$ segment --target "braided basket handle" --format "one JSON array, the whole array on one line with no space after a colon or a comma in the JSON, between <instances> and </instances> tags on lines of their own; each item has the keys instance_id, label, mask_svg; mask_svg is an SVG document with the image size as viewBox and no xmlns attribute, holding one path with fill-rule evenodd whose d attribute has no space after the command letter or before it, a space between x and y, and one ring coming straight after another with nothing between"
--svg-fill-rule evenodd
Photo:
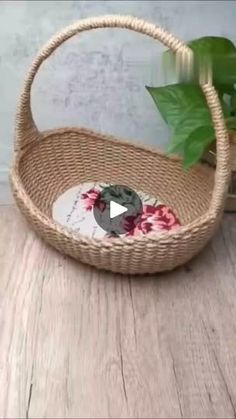
<instances>
[{"instance_id":1,"label":"braided basket handle","mask_svg":"<svg viewBox=\"0 0 236 419\"><path fill-rule=\"evenodd\" d=\"M78 33L99 28L125 28L148 36L161 42L175 53L180 53L184 57L192 59L192 51L188 46L160 27L145 21L141 19L129 16L110 15L106 16L84 19L77 22L67 27L48 41L38 54L32 64L29 72L25 80L17 111L16 122L15 149L20 150L33 141L40 138L40 133L36 126L32 115L31 106L31 87L37 72L44 61L64 42ZM229 172L229 146L228 135L225 128L224 120L220 102L214 87L209 83L201 86L207 101L215 128L217 144L217 165L215 182L215 186L212 198L212 205L215 209L217 203L222 208L222 200L226 194L228 186Z\"/></svg>"}]
</instances>

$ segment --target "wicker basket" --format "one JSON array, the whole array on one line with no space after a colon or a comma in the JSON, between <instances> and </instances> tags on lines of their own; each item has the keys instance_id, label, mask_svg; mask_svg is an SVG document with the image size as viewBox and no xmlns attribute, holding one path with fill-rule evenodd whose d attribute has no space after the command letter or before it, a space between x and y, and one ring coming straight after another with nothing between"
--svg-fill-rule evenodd
<instances>
[{"instance_id":1,"label":"wicker basket","mask_svg":"<svg viewBox=\"0 0 236 419\"><path fill-rule=\"evenodd\" d=\"M235 131L231 131L229 134L230 142L230 154L231 174L231 178L226 202L225 207L225 211L228 212L236 212L236 135ZM212 167L216 167L216 146L214 145L207 151L204 157L203 161L207 161Z\"/></svg>"},{"instance_id":2,"label":"wicker basket","mask_svg":"<svg viewBox=\"0 0 236 419\"><path fill-rule=\"evenodd\" d=\"M209 83L202 86L213 118L217 142L217 164L215 172L209 165L198 165L188 171L182 170L182 160L174 156L168 157L156 150L130 142L117 139L82 128L66 128L39 132L32 117L30 102L31 85L40 66L64 41L81 32L93 29L113 27L130 29L158 40L176 52L191 54L190 49L161 28L136 18L125 16L106 16L82 20L68 27L49 41L36 57L26 78L19 104L16 122L16 152L11 174L11 184L17 204L34 229L49 243L61 252L81 261L102 269L128 274L136 274L151 273L170 270L188 261L203 248L215 232L222 215L229 182L229 144L219 100L214 87ZM114 240L91 239L72 232L52 220L52 204L59 195L72 186L91 180L124 184L158 197L177 212L182 224L178 229L169 232L155 233L132 237L121 237Z\"/></svg>"}]
</instances>

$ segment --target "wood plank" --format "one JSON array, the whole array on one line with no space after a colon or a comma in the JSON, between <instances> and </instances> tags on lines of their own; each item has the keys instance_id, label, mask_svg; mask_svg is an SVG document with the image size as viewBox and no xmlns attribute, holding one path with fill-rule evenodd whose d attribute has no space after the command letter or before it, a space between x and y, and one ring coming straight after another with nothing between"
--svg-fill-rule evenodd
<instances>
[{"instance_id":1,"label":"wood plank","mask_svg":"<svg viewBox=\"0 0 236 419\"><path fill-rule=\"evenodd\" d=\"M103 273L64 257L46 245L30 230L14 207L0 207L0 413L0 417L92 418L192 418L197 417L236 418L236 302L236 257L235 253L236 237L236 216L226 215L221 229L206 250L187 266L172 273L139 278Z\"/></svg>"},{"instance_id":2,"label":"wood plank","mask_svg":"<svg viewBox=\"0 0 236 419\"><path fill-rule=\"evenodd\" d=\"M24 226L14 208L5 206L0 209L0 299L0 413L1 417L25 417L30 390L37 339L37 333L42 291L44 254L46 250L31 231Z\"/></svg>"}]
</instances>

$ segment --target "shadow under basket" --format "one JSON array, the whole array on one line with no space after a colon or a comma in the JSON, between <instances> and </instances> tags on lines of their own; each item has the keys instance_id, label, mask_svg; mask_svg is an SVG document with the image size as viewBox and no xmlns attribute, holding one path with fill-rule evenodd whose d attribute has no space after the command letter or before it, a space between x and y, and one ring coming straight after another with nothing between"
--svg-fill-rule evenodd
<instances>
[{"instance_id":1,"label":"shadow under basket","mask_svg":"<svg viewBox=\"0 0 236 419\"><path fill-rule=\"evenodd\" d=\"M208 165L199 164L187 171L183 170L181 159L174 156L167 156L160 152L133 142L123 141L82 128L64 128L42 132L37 129L31 113L30 97L31 85L42 62L61 44L75 34L91 29L106 27L116 27L130 29L161 41L175 52L191 53L190 49L161 28L139 19L125 16L107 16L82 20L65 29L62 33L53 37L36 58L25 81L19 105L16 122L16 151L10 177L13 191L17 204L34 230L50 244L60 251L80 261L94 266L98 268L126 274L139 274L159 272L171 270L187 262L199 252L211 238L219 224L223 212L229 179L229 145L219 100L214 87L209 84L202 86L215 126L217 146L217 164L215 170ZM70 230L56 222L52 216L53 203L60 195L73 186L90 181L94 182L115 183L126 185L136 190L145 192L157 198L173 209L180 219L181 226L172 231L154 232L136 236L101 239L88 237Z\"/></svg>"},{"instance_id":2,"label":"shadow under basket","mask_svg":"<svg viewBox=\"0 0 236 419\"><path fill-rule=\"evenodd\" d=\"M226 201L225 206L225 211L228 212L236 212L236 134L235 132L231 132L229 133L230 143L230 159L231 175L228 192ZM203 160L203 162L205 162L209 163L212 167L216 168L216 148L215 143L205 154Z\"/></svg>"}]
</instances>

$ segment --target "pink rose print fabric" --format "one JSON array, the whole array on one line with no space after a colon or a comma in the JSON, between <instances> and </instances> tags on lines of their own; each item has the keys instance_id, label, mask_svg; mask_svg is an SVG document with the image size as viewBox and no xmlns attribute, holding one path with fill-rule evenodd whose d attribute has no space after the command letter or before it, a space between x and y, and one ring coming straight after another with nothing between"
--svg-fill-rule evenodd
<instances>
[{"instance_id":1,"label":"pink rose print fabric","mask_svg":"<svg viewBox=\"0 0 236 419\"><path fill-rule=\"evenodd\" d=\"M176 228L180 226L180 221L172 209L167 206L163 204L156 205L144 204L143 207L143 213L140 222L135 227L133 218L126 216L125 221L125 226L127 230L126 236L134 236L142 234L148 234L149 232L168 231ZM81 195L81 199L82 199L84 203L84 207L86 211L91 211L96 204L102 211L105 204L97 199L101 191L95 188L91 188L91 189Z\"/></svg>"},{"instance_id":2,"label":"pink rose print fabric","mask_svg":"<svg viewBox=\"0 0 236 419\"><path fill-rule=\"evenodd\" d=\"M99 194L99 190L92 188L85 193L81 194L81 198L84 202L84 208L87 210L85 211L90 211L92 210L94 205L95 205L96 200Z\"/></svg>"},{"instance_id":3,"label":"pink rose print fabric","mask_svg":"<svg viewBox=\"0 0 236 419\"><path fill-rule=\"evenodd\" d=\"M98 198L100 194L100 191L97 189L93 188L91 189L85 193L84 192L81 196L82 200L84 200L84 204L86 211L90 211L92 210L94 206L99 208L102 212L104 210L106 206L104 202L100 201Z\"/></svg>"},{"instance_id":4,"label":"pink rose print fabric","mask_svg":"<svg viewBox=\"0 0 236 419\"><path fill-rule=\"evenodd\" d=\"M99 200L99 195L104 188L111 185L105 183L101 184L97 182L85 182L77 185L69 189L59 196L53 205L53 217L55 221L71 230L75 233L81 234L87 237L100 239L105 238L113 240L118 236L114 233L106 233L96 222L93 212L93 207L97 206L101 211L105 210L106 203ZM131 216L126 216L125 221L127 233L121 236L136 236L156 232L171 231L178 228L181 224L180 220L173 210L162 202L151 196L142 192L137 191L143 203L143 212L136 226Z\"/></svg>"},{"instance_id":5,"label":"pink rose print fabric","mask_svg":"<svg viewBox=\"0 0 236 419\"><path fill-rule=\"evenodd\" d=\"M127 235L130 236L138 235L142 234L146 234L150 232L165 230L169 231L181 225L179 219L174 213L172 209L162 204L157 206L149 205L143 205L143 213L140 222L133 229L131 228L132 224L132 220L127 220L129 226Z\"/></svg>"}]
</instances>

